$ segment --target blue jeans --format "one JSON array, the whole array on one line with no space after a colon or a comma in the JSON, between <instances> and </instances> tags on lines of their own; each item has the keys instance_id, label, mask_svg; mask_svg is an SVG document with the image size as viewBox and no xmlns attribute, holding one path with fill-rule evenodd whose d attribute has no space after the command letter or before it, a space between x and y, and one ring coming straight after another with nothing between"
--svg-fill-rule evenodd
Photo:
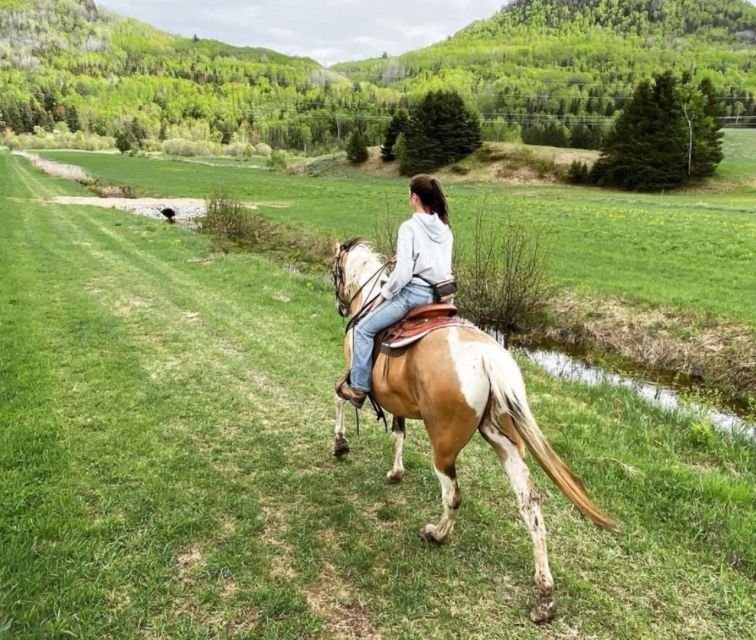
<instances>
[{"instance_id":1,"label":"blue jeans","mask_svg":"<svg viewBox=\"0 0 756 640\"><path fill-rule=\"evenodd\" d=\"M434 302L434 296L430 287L409 283L393 298L384 302L359 322L354 332L352 360L351 365L351 387L367 392L371 390L372 354L374 339L377 333L404 317L409 310L417 306Z\"/></svg>"}]
</instances>

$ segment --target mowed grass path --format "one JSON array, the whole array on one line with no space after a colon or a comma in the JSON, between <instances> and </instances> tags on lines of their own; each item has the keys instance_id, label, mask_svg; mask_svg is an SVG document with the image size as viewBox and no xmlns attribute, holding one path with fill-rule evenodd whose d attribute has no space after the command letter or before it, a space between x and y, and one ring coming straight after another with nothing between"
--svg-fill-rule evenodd
<instances>
[{"instance_id":1,"label":"mowed grass path","mask_svg":"<svg viewBox=\"0 0 756 640\"><path fill-rule=\"evenodd\" d=\"M0 440L0 637L15 638L379 638L751 638L756 624L756 495L753 445L715 436L704 426L653 410L624 390L589 389L556 381L523 362L534 410L553 445L583 480L595 500L623 524L618 534L603 533L583 520L531 461L535 481L542 493L561 614L551 625L536 628L526 618L532 595L532 548L506 481L487 445L476 436L461 456L459 470L463 501L453 542L439 549L422 544L416 532L440 514L440 495L421 424L411 423L406 453L407 476L399 487L384 484L394 445L366 412L360 437L349 431L353 452L345 463L331 457L333 414L332 383L341 372L341 330L328 283L279 270L263 258L246 254L214 254L207 239L181 228L99 208L54 206L33 200L58 194L60 185L41 176L24 161L0 154Z\"/></svg>"},{"instance_id":2,"label":"mowed grass path","mask_svg":"<svg viewBox=\"0 0 756 640\"><path fill-rule=\"evenodd\" d=\"M555 280L595 294L619 296L701 316L708 314L756 327L756 189L744 187L725 193L655 195L624 193L578 187L452 183L446 185L458 243L471 243L474 214L481 209L495 219L510 216L513 221L524 221L544 231L551 248L550 271ZM265 215L307 225L340 238L356 235L372 235L376 221L389 210L397 222L407 216L407 180L367 176L356 169L342 176L313 178L282 175L263 170L209 166L190 162L123 157L118 155L57 151L47 151L43 156L79 165L106 181L133 186L141 194L206 197L220 184L242 199L287 202L288 208L260 208ZM723 164L737 172L749 166L756 175L756 164L746 152L740 131L729 146L736 158Z\"/></svg>"}]
</instances>

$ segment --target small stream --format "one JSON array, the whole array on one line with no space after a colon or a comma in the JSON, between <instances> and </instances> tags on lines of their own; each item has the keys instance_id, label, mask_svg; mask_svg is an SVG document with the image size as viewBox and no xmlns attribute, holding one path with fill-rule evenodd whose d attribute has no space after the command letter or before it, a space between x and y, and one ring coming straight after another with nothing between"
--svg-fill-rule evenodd
<instances>
[{"instance_id":1,"label":"small stream","mask_svg":"<svg viewBox=\"0 0 756 640\"><path fill-rule=\"evenodd\" d=\"M717 431L739 433L756 440L756 425L733 413L717 410L692 401L682 400L674 389L657 383L648 382L608 371L596 366L589 365L577 358L561 352L550 350L533 349L523 351L532 361L551 374L564 380L578 382L591 386L606 384L632 389L635 393L650 403L671 412L678 411L709 420Z\"/></svg>"}]
</instances>

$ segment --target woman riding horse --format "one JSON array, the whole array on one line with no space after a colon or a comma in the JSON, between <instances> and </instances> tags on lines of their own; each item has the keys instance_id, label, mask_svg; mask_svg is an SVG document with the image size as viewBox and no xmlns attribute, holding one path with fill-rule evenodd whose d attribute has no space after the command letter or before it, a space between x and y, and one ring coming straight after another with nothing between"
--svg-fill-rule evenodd
<instances>
[{"instance_id":1,"label":"woman riding horse","mask_svg":"<svg viewBox=\"0 0 756 640\"><path fill-rule=\"evenodd\" d=\"M409 190L409 201L413 211L412 217L401 224L398 233L395 269L373 301L365 300L364 304L369 305L367 313L355 328L350 380L346 377L336 385L336 393L360 409L371 389L372 363L372 353L375 337L380 331L403 318L412 308L435 301L432 285L451 279L451 271L453 236L450 229L447 202L439 182L429 175L421 174L412 178Z\"/></svg>"},{"instance_id":2,"label":"woman riding horse","mask_svg":"<svg viewBox=\"0 0 756 640\"><path fill-rule=\"evenodd\" d=\"M431 443L433 466L442 490L443 513L439 522L426 524L419 533L428 542L444 543L452 533L461 498L456 471L457 456L477 431L491 445L512 485L523 518L533 543L537 600L530 614L532 621L542 622L552 618L556 611L556 599L546 546L546 531L538 494L533 488L524 458L526 447L545 472L581 513L603 528L612 528L615 524L589 498L580 482L551 446L539 427L529 408L523 380L517 364L506 349L490 336L469 324L438 329L394 353L378 353L370 378L370 352L362 353L361 370L353 380L361 392L371 388L378 403L394 416L392 429L395 440L394 466L386 475L389 482L398 483L403 475L402 451L405 435L405 419L422 419ZM371 292L386 280L382 260L367 244L355 239L334 247L333 277L338 309L342 316L354 316L369 305ZM416 218L422 222L442 216L416 213L399 234L403 242L401 274L383 290L392 297L373 316L397 297L404 302L391 304L398 314L421 297L411 281L413 270L406 265L417 268L415 242L428 242L413 225ZM341 458L350 452L345 432L344 408L348 400L337 397L334 455ZM344 348L347 368L365 342L356 343L353 359L352 350L354 328L350 327L345 338ZM412 191L411 196L433 211L429 193ZM448 271L441 265L436 277L448 276ZM353 391L348 398L359 400L360 395ZM412 286L413 295L402 296ZM421 301L431 301L429 293Z\"/></svg>"}]
</instances>

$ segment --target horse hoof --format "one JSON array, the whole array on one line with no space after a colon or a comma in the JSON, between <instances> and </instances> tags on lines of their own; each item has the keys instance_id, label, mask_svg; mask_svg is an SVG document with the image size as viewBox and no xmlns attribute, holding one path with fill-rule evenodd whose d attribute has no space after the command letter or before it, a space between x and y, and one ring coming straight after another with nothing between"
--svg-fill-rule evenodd
<instances>
[{"instance_id":1,"label":"horse hoof","mask_svg":"<svg viewBox=\"0 0 756 640\"><path fill-rule=\"evenodd\" d=\"M556 602L553 594L551 595L543 595L539 597L538 603L530 612L530 618L533 623L540 624L546 622L554 618L556 614Z\"/></svg>"},{"instance_id":2,"label":"horse hoof","mask_svg":"<svg viewBox=\"0 0 756 640\"><path fill-rule=\"evenodd\" d=\"M341 437L335 439L333 455L338 458L342 458L344 456L349 453L350 450L348 442L345 437Z\"/></svg>"},{"instance_id":3,"label":"horse hoof","mask_svg":"<svg viewBox=\"0 0 756 640\"><path fill-rule=\"evenodd\" d=\"M392 470L387 473L386 477L388 484L397 484L401 481L402 477L402 471L396 471Z\"/></svg>"},{"instance_id":4,"label":"horse hoof","mask_svg":"<svg viewBox=\"0 0 756 640\"><path fill-rule=\"evenodd\" d=\"M428 543L439 545L446 543L446 539L441 540L436 537L435 532L436 527L434 525L428 524L419 531L419 535L421 539Z\"/></svg>"}]
</instances>

